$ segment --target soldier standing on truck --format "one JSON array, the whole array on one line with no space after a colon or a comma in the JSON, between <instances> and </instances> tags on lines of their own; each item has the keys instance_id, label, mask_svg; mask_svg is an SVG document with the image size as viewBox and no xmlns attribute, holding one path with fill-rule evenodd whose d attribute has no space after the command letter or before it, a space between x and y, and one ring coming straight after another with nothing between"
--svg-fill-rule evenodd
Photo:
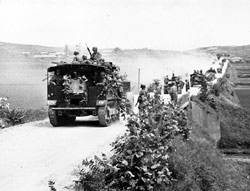
<instances>
[{"instance_id":1,"label":"soldier standing on truck","mask_svg":"<svg viewBox=\"0 0 250 191\"><path fill-rule=\"evenodd\" d=\"M98 48L97 47L93 47L92 49L93 53L91 54L91 58L89 59L93 60L97 60L97 61L101 59L102 57L101 53L98 52Z\"/></svg>"},{"instance_id":2,"label":"soldier standing on truck","mask_svg":"<svg viewBox=\"0 0 250 191\"><path fill-rule=\"evenodd\" d=\"M82 64L92 64L92 63L88 58L87 60L87 56L83 55L82 56L82 60L79 62Z\"/></svg>"},{"instance_id":3,"label":"soldier standing on truck","mask_svg":"<svg viewBox=\"0 0 250 191\"><path fill-rule=\"evenodd\" d=\"M145 100L146 102L147 96L146 86L142 84L141 87L141 89L139 93L139 96L135 105L135 107L139 104L138 108L140 112L141 108L142 110L144 105Z\"/></svg>"}]
</instances>

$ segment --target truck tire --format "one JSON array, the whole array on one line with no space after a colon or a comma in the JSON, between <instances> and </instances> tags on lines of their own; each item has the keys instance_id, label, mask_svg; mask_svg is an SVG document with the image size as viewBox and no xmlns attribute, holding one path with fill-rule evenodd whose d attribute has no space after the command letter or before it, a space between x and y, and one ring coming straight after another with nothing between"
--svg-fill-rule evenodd
<instances>
[{"instance_id":1,"label":"truck tire","mask_svg":"<svg viewBox=\"0 0 250 191\"><path fill-rule=\"evenodd\" d=\"M76 117L65 117L65 123L68 125L74 124L74 123L76 119Z\"/></svg>"},{"instance_id":2,"label":"truck tire","mask_svg":"<svg viewBox=\"0 0 250 191\"><path fill-rule=\"evenodd\" d=\"M109 113L107 107L99 107L98 110L98 117L100 126L105 127L109 126L111 122L111 116L110 118Z\"/></svg>"},{"instance_id":3,"label":"truck tire","mask_svg":"<svg viewBox=\"0 0 250 191\"><path fill-rule=\"evenodd\" d=\"M53 124L51 125L55 127L60 126L64 124L64 120L63 117L57 115L57 112L55 110L49 109L48 115L49 117L50 123Z\"/></svg>"}]
</instances>

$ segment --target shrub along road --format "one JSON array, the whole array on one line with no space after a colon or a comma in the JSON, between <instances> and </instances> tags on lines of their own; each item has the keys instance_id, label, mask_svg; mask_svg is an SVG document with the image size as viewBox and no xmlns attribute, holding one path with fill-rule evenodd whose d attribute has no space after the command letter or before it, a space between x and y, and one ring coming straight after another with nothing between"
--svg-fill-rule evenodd
<instances>
[{"instance_id":1,"label":"shrub along road","mask_svg":"<svg viewBox=\"0 0 250 191\"><path fill-rule=\"evenodd\" d=\"M47 181L52 180L56 182L55 186L59 191L64 190L64 186L71 184L74 177L72 174L72 169L77 169L77 165L81 163L83 159L98 153L103 152L107 153L110 148L110 144L117 136L125 131L125 122L123 121L117 122L106 128L100 127L98 126L98 122L93 118L85 117L79 121L78 120L74 126L62 127L52 127L47 120L29 123L0 130L0 190L17 191L24 191L31 190L42 191L49 190Z\"/></svg>"}]
</instances>

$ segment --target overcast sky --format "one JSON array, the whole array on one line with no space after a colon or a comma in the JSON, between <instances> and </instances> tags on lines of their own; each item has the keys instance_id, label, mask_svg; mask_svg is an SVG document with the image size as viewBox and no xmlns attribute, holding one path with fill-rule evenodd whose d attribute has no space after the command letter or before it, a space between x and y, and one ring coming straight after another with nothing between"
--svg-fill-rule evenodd
<instances>
[{"instance_id":1,"label":"overcast sky","mask_svg":"<svg viewBox=\"0 0 250 191\"><path fill-rule=\"evenodd\" d=\"M0 0L0 41L5 42L11 42L29 44L37 44L53 46L63 46L66 44L87 43L91 46L97 46L103 48L121 47L122 48L144 48L182 50L204 46L219 45L237 45L250 44L250 0Z\"/></svg>"}]
</instances>

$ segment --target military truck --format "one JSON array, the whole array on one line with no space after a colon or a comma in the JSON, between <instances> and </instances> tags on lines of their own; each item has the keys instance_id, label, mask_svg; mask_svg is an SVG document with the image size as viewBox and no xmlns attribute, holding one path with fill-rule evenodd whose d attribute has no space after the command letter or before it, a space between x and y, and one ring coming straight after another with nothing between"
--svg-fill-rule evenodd
<instances>
[{"instance_id":1,"label":"military truck","mask_svg":"<svg viewBox=\"0 0 250 191\"><path fill-rule=\"evenodd\" d=\"M110 81L116 81L112 79L112 74L115 69L111 62L106 62L101 65L97 64L78 64L61 63L55 66L49 67L47 71L48 75L47 86L48 113L50 122L53 126L61 126L67 124L72 124L75 120L77 116L84 116L91 115L98 116L100 126L108 126L112 122L119 119L119 99L121 93L116 83L106 83L108 76ZM106 78L101 77L100 74L106 74ZM107 84L110 84L109 88Z\"/></svg>"},{"instance_id":2,"label":"military truck","mask_svg":"<svg viewBox=\"0 0 250 191\"><path fill-rule=\"evenodd\" d=\"M168 94L170 93L170 89L174 84L175 83L177 87L177 90L178 94L181 94L182 90L184 86L184 82L179 79L181 78L173 75L173 76L170 80L168 77L164 77L164 94Z\"/></svg>"},{"instance_id":3,"label":"military truck","mask_svg":"<svg viewBox=\"0 0 250 191\"><path fill-rule=\"evenodd\" d=\"M192 88L194 85L201 85L202 81L202 76L203 78L204 74L201 74L197 72L195 72L191 74L190 77L190 84Z\"/></svg>"}]
</instances>

